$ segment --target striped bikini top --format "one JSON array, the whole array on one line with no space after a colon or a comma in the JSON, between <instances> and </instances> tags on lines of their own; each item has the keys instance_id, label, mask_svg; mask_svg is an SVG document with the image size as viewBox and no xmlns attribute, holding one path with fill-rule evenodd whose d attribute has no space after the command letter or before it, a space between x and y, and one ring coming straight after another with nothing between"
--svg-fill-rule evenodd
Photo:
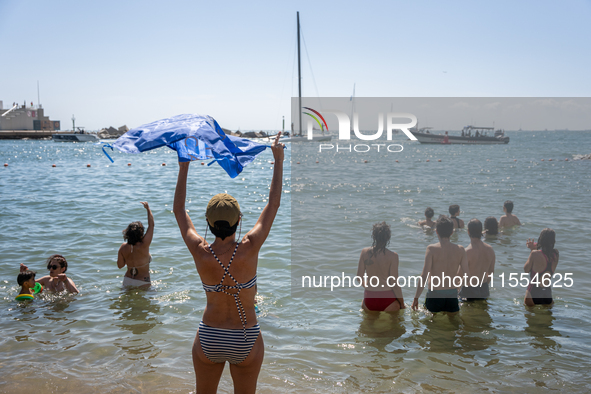
<instances>
[{"instance_id":1,"label":"striped bikini top","mask_svg":"<svg viewBox=\"0 0 591 394\"><path fill-rule=\"evenodd\" d=\"M216 260L224 270L224 274L221 279L220 283L216 285L209 285L202 283L203 287L206 292L222 292L228 295L233 296L236 304L244 332L245 340L246 342L246 324L247 324L245 312L240 299L239 295L242 289L246 289L251 288L256 285L257 275L247 282L243 283L239 283L232 275L229 271L232 262L240 243L237 243L227 267L221 262L209 244L208 247ZM231 286L229 285L223 285L224 280L228 275L236 284ZM234 293L227 292L229 289L238 290Z\"/></svg>"}]
</instances>

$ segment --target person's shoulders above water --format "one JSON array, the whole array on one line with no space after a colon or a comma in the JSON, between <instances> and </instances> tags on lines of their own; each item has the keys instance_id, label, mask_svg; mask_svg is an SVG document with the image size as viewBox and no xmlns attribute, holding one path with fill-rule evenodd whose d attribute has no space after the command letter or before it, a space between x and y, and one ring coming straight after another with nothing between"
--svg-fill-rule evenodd
<instances>
[{"instance_id":1,"label":"person's shoulders above water","mask_svg":"<svg viewBox=\"0 0 591 394\"><path fill-rule=\"evenodd\" d=\"M432 229L435 227L436 223L432 221L430 223L426 220L422 220L417 223L419 227L420 226L424 228L431 229Z\"/></svg>"},{"instance_id":2,"label":"person's shoulders above water","mask_svg":"<svg viewBox=\"0 0 591 394\"><path fill-rule=\"evenodd\" d=\"M518 218L514 215L509 216L507 215L502 215L499 221L499 227L508 227L512 226L521 225L521 223Z\"/></svg>"},{"instance_id":3,"label":"person's shoulders above water","mask_svg":"<svg viewBox=\"0 0 591 394\"><path fill-rule=\"evenodd\" d=\"M442 247L440 242L436 242L438 243L430 244L428 245L426 249L427 253L428 252L432 251L431 252L440 250Z\"/></svg>"},{"instance_id":4,"label":"person's shoulders above water","mask_svg":"<svg viewBox=\"0 0 591 394\"><path fill-rule=\"evenodd\" d=\"M51 276L50 275L46 275L40 278L36 279L36 282L41 283L45 288L49 282L51 278Z\"/></svg>"}]
</instances>

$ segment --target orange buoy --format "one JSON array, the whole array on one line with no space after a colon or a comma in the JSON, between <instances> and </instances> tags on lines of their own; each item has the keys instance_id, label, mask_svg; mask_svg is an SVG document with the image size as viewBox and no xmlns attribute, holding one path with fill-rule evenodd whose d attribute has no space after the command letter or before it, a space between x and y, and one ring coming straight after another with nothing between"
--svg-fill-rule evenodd
<instances>
[{"instance_id":1,"label":"orange buoy","mask_svg":"<svg viewBox=\"0 0 591 394\"><path fill-rule=\"evenodd\" d=\"M87 167L91 167L91 164L87 164Z\"/></svg>"},{"instance_id":2,"label":"orange buoy","mask_svg":"<svg viewBox=\"0 0 591 394\"><path fill-rule=\"evenodd\" d=\"M517 159L514 159L514 161L517 161Z\"/></svg>"},{"instance_id":3,"label":"orange buoy","mask_svg":"<svg viewBox=\"0 0 591 394\"><path fill-rule=\"evenodd\" d=\"M552 161L552 159L547 160L550 161Z\"/></svg>"},{"instance_id":4,"label":"orange buoy","mask_svg":"<svg viewBox=\"0 0 591 394\"><path fill-rule=\"evenodd\" d=\"M541 161L544 161L544 159L541 159Z\"/></svg>"},{"instance_id":5,"label":"orange buoy","mask_svg":"<svg viewBox=\"0 0 591 394\"><path fill-rule=\"evenodd\" d=\"M56 164L52 164L52 167L56 167Z\"/></svg>"},{"instance_id":6,"label":"orange buoy","mask_svg":"<svg viewBox=\"0 0 591 394\"><path fill-rule=\"evenodd\" d=\"M394 161L397 163L400 161L396 160Z\"/></svg>"},{"instance_id":7,"label":"orange buoy","mask_svg":"<svg viewBox=\"0 0 591 394\"><path fill-rule=\"evenodd\" d=\"M318 159L316 162L317 163L319 163Z\"/></svg>"},{"instance_id":8,"label":"orange buoy","mask_svg":"<svg viewBox=\"0 0 591 394\"><path fill-rule=\"evenodd\" d=\"M131 166L131 163L128 163L128 166Z\"/></svg>"},{"instance_id":9,"label":"orange buoy","mask_svg":"<svg viewBox=\"0 0 591 394\"><path fill-rule=\"evenodd\" d=\"M426 162L429 162L431 160L427 159Z\"/></svg>"},{"instance_id":10,"label":"orange buoy","mask_svg":"<svg viewBox=\"0 0 591 394\"><path fill-rule=\"evenodd\" d=\"M270 164L274 164L274 161L271 161Z\"/></svg>"},{"instance_id":11,"label":"orange buoy","mask_svg":"<svg viewBox=\"0 0 591 394\"><path fill-rule=\"evenodd\" d=\"M364 160L364 163L368 163L368 161L366 160Z\"/></svg>"},{"instance_id":12,"label":"orange buoy","mask_svg":"<svg viewBox=\"0 0 591 394\"><path fill-rule=\"evenodd\" d=\"M162 163L162 166L166 166L166 163Z\"/></svg>"},{"instance_id":13,"label":"orange buoy","mask_svg":"<svg viewBox=\"0 0 591 394\"><path fill-rule=\"evenodd\" d=\"M7 167L8 165L8 163L4 163L4 167Z\"/></svg>"},{"instance_id":14,"label":"orange buoy","mask_svg":"<svg viewBox=\"0 0 591 394\"><path fill-rule=\"evenodd\" d=\"M205 165L205 163L203 162L201 162L201 165Z\"/></svg>"},{"instance_id":15,"label":"orange buoy","mask_svg":"<svg viewBox=\"0 0 591 394\"><path fill-rule=\"evenodd\" d=\"M570 159L566 158L565 161L568 161Z\"/></svg>"},{"instance_id":16,"label":"orange buoy","mask_svg":"<svg viewBox=\"0 0 591 394\"><path fill-rule=\"evenodd\" d=\"M296 164L300 164L299 160Z\"/></svg>"},{"instance_id":17,"label":"orange buoy","mask_svg":"<svg viewBox=\"0 0 591 394\"><path fill-rule=\"evenodd\" d=\"M438 158L438 162L441 162L443 160L439 159Z\"/></svg>"}]
</instances>

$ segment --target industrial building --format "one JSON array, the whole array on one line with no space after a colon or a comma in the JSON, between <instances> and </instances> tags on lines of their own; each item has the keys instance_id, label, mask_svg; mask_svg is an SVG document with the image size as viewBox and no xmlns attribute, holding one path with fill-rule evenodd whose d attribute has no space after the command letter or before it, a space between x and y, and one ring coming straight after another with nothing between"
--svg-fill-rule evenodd
<instances>
[{"instance_id":1,"label":"industrial building","mask_svg":"<svg viewBox=\"0 0 591 394\"><path fill-rule=\"evenodd\" d=\"M27 130L42 130L51 131L60 130L60 121L51 120L46 116L44 114L44 110L40 104L35 108L31 102L31 106L16 104L7 109L4 109L2 101L0 101L0 130L10 130L14 131Z\"/></svg>"}]
</instances>

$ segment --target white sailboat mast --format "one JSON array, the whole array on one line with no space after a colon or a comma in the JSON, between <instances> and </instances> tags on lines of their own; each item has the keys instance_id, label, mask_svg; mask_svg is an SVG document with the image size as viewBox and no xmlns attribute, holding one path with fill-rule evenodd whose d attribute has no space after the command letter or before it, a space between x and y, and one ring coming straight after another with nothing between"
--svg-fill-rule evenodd
<instances>
[{"instance_id":1,"label":"white sailboat mast","mask_svg":"<svg viewBox=\"0 0 591 394\"><path fill-rule=\"evenodd\" d=\"M299 135L302 136L302 112L301 95L302 97L301 90L301 69L300 46L300 31L299 14L299 10L297 13L297 38L298 60L298 96L299 104L298 108L299 114Z\"/></svg>"}]
</instances>

